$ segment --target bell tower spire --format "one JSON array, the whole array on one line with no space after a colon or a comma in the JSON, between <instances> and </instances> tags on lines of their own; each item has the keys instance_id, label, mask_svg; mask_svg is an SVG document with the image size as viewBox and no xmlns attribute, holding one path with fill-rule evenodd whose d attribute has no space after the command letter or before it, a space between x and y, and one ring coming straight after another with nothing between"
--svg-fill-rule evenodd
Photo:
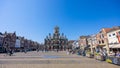
<instances>
[{"instance_id":1,"label":"bell tower spire","mask_svg":"<svg viewBox=\"0 0 120 68\"><path fill-rule=\"evenodd\" d=\"M54 31L54 33L59 33L59 27L57 26L55 26Z\"/></svg>"}]
</instances>

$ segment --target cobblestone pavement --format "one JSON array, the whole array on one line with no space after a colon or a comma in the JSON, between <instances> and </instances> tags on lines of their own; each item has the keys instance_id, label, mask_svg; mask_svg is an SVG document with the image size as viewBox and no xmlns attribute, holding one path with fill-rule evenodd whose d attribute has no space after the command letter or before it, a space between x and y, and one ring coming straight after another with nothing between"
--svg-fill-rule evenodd
<instances>
[{"instance_id":1,"label":"cobblestone pavement","mask_svg":"<svg viewBox=\"0 0 120 68\"><path fill-rule=\"evenodd\" d=\"M120 68L120 66L115 65L100 61L97 61L97 60L84 57L76 55L71 55L73 54L67 55L65 51L60 52L56 53L58 52L39 52L33 51L35 52L29 52L25 54L26 53L16 53L12 56L8 56L4 54L0 54L0 68L69 68L67 67L72 68L107 68L105 67L114 68Z\"/></svg>"}]
</instances>

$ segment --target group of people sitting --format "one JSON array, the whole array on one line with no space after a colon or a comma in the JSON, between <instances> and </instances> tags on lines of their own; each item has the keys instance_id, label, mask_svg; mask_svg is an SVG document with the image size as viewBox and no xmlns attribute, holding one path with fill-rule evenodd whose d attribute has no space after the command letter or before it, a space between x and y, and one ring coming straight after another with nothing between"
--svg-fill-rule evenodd
<instances>
[{"instance_id":1,"label":"group of people sitting","mask_svg":"<svg viewBox=\"0 0 120 68\"><path fill-rule=\"evenodd\" d=\"M12 56L14 52L13 51L12 49L8 49L7 51L7 55Z\"/></svg>"},{"instance_id":2,"label":"group of people sitting","mask_svg":"<svg viewBox=\"0 0 120 68\"><path fill-rule=\"evenodd\" d=\"M111 51L110 54L110 56L120 57L120 51L114 51L116 52Z\"/></svg>"}]
</instances>

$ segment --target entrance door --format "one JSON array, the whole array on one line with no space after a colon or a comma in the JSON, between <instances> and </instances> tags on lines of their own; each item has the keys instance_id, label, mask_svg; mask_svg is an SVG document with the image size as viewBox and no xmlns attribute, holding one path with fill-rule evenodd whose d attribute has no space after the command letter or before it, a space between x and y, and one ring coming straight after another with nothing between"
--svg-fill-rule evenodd
<instances>
[{"instance_id":1,"label":"entrance door","mask_svg":"<svg viewBox=\"0 0 120 68\"><path fill-rule=\"evenodd\" d=\"M59 49L59 46L53 46L53 49Z\"/></svg>"}]
</instances>

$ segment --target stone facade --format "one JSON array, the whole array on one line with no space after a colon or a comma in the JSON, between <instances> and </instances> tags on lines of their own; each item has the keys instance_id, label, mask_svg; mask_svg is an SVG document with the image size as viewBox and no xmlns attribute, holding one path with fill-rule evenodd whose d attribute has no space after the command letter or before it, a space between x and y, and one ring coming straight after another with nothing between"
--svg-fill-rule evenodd
<instances>
[{"instance_id":1,"label":"stone facade","mask_svg":"<svg viewBox=\"0 0 120 68\"><path fill-rule=\"evenodd\" d=\"M96 48L97 44L98 45L96 37L96 34L92 35L91 35L87 38L88 44L89 46L90 44L90 49L92 53L95 52Z\"/></svg>"},{"instance_id":2,"label":"stone facade","mask_svg":"<svg viewBox=\"0 0 120 68\"><path fill-rule=\"evenodd\" d=\"M110 28L104 28L100 30L100 31L96 36L98 44L97 48L102 49L104 48L107 52L108 54L109 52L108 42L107 33L112 29Z\"/></svg>"},{"instance_id":3,"label":"stone facade","mask_svg":"<svg viewBox=\"0 0 120 68\"><path fill-rule=\"evenodd\" d=\"M109 47L110 49L111 52L112 50L115 51L119 50L120 52L120 27L116 28L118 27L111 29L112 30L107 33Z\"/></svg>"},{"instance_id":4,"label":"stone facade","mask_svg":"<svg viewBox=\"0 0 120 68\"><path fill-rule=\"evenodd\" d=\"M76 41L74 40L69 40L68 43L68 48L71 49L72 49L73 45L73 43Z\"/></svg>"},{"instance_id":5,"label":"stone facade","mask_svg":"<svg viewBox=\"0 0 120 68\"><path fill-rule=\"evenodd\" d=\"M0 52L3 52L4 49L3 46L4 37L2 33L0 33Z\"/></svg>"},{"instance_id":6,"label":"stone facade","mask_svg":"<svg viewBox=\"0 0 120 68\"><path fill-rule=\"evenodd\" d=\"M87 39L91 36L80 36L79 41L78 39L78 44L79 44L81 49L84 50L84 47L85 49L88 45L88 40Z\"/></svg>"},{"instance_id":7,"label":"stone facade","mask_svg":"<svg viewBox=\"0 0 120 68\"><path fill-rule=\"evenodd\" d=\"M15 49L16 36L16 35L15 31L14 33L9 33L5 32L4 34L4 38L3 47L4 47L6 51L10 49Z\"/></svg>"},{"instance_id":8,"label":"stone facade","mask_svg":"<svg viewBox=\"0 0 120 68\"><path fill-rule=\"evenodd\" d=\"M49 32L49 36L46 37L44 41L45 41L44 44L46 48L50 50L55 49L60 49L58 50L66 49L66 48L68 44L68 40L64 34L63 35L63 32L61 36L59 32L59 27L57 25L54 29L54 32L52 36Z\"/></svg>"},{"instance_id":9,"label":"stone facade","mask_svg":"<svg viewBox=\"0 0 120 68\"><path fill-rule=\"evenodd\" d=\"M0 33L0 52L7 52L11 49L14 51L26 51L24 50L29 51L30 51L34 50L39 49L40 45L38 42L26 39L25 38L20 36L16 36L16 32L12 33L8 33L6 32L4 33Z\"/></svg>"}]
</instances>

